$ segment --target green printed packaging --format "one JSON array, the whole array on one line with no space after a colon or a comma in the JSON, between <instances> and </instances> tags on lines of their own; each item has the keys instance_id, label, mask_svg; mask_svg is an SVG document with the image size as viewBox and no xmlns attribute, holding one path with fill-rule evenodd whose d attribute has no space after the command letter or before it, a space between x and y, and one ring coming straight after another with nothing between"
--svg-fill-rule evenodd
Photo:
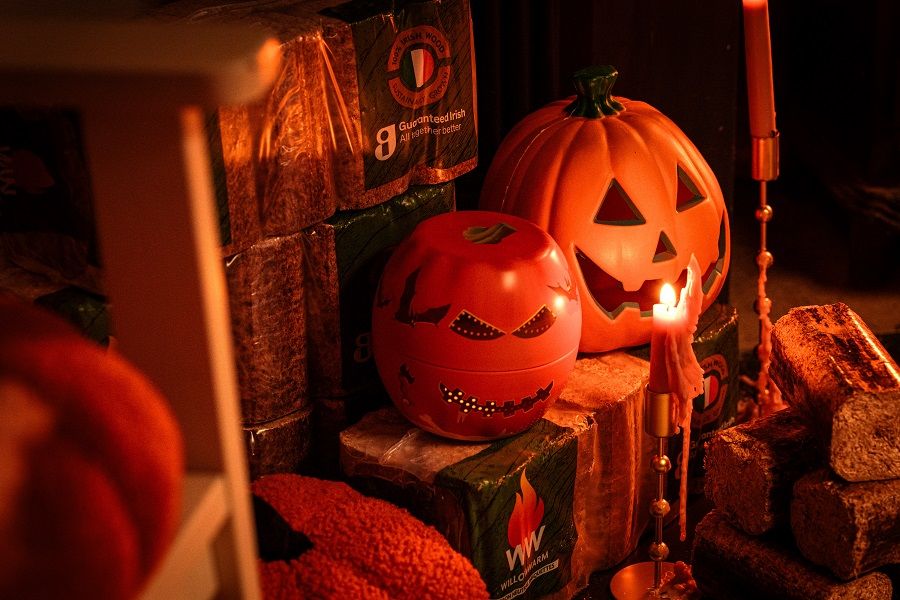
<instances>
[{"instance_id":1,"label":"green printed packaging","mask_svg":"<svg viewBox=\"0 0 900 600\"><path fill-rule=\"evenodd\" d=\"M210 144L222 225L222 244L236 252L262 236L289 235L329 218L334 212L370 208L406 191L409 186L445 183L477 166L477 142L474 61L468 0L427 0L423 2L263 0L228 4L203 0L186 0L161 7L155 15L160 19L193 22L236 22L267 30L281 42L282 66L270 94L253 104L220 108L210 121Z\"/></svg>"},{"instance_id":2,"label":"green printed packaging","mask_svg":"<svg viewBox=\"0 0 900 600\"><path fill-rule=\"evenodd\" d=\"M356 426L342 433L342 462L347 473L361 489L409 507L411 512L443 533L454 548L470 559L485 581L492 598L540 598L564 589L571 578L571 560L577 537L573 516L573 505L577 443L575 431L542 419L525 433L489 444L469 444L446 442L412 426L392 408L370 413Z\"/></svg>"},{"instance_id":3,"label":"green printed packaging","mask_svg":"<svg viewBox=\"0 0 900 600\"><path fill-rule=\"evenodd\" d=\"M450 182L440 185L415 187L383 204L364 210L339 212L323 223L308 229L303 233L308 335L309 341L309 375L311 394L318 398L338 398L366 389L381 389L371 352L371 322L372 308L379 279L391 251L421 222L430 217L453 210L455 203L454 183Z\"/></svg>"},{"instance_id":4,"label":"green printed packaging","mask_svg":"<svg viewBox=\"0 0 900 600\"><path fill-rule=\"evenodd\" d=\"M688 476L688 489L691 494L703 494L705 470L703 466L705 444L717 431L733 426L736 418L739 393L739 354L737 309L732 306L715 303L699 319L693 347L704 373L704 393L693 400L693 410L691 420L690 462ZM678 435L672 446L680 449L678 453L673 452L674 464L679 464L682 459L680 452L681 439ZM675 477L675 470L670 471L670 477Z\"/></svg>"},{"instance_id":5,"label":"green printed packaging","mask_svg":"<svg viewBox=\"0 0 900 600\"><path fill-rule=\"evenodd\" d=\"M341 433L341 468L352 483L363 491L397 503L434 526L479 569L493 598L570 598L588 583L591 572L613 567L634 551L650 517L647 509L655 487L649 468L653 441L642 433L643 391L648 378L645 362L621 352L579 358L562 395L535 425L519 435L492 443L467 443L439 438L414 427L392 407L373 412Z\"/></svg>"}]
</instances>

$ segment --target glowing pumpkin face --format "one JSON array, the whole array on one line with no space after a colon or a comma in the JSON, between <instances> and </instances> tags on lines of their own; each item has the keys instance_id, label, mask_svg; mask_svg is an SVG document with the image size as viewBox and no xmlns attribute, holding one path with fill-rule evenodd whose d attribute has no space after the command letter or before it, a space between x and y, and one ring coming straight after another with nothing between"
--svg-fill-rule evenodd
<instances>
[{"instance_id":1,"label":"glowing pumpkin face","mask_svg":"<svg viewBox=\"0 0 900 600\"><path fill-rule=\"evenodd\" d=\"M542 416L562 390L575 361L581 328L581 308L564 255L549 235L528 221L509 215L478 211L447 213L426 220L395 250L383 273L373 308L373 353L379 373L396 407L417 426L442 436L467 440L486 440L508 436L524 430Z\"/></svg>"},{"instance_id":2,"label":"glowing pumpkin face","mask_svg":"<svg viewBox=\"0 0 900 600\"><path fill-rule=\"evenodd\" d=\"M713 302L725 281L730 253L728 218L721 190L708 164L675 123L648 104L608 95L618 73L611 67L594 67L575 74L576 98L554 102L523 119L503 141L489 169L481 196L481 208L514 214L532 221L552 235L565 254L583 298L583 326L580 351L598 352L649 342L653 303L658 301L661 284L668 281L681 288L691 254L695 254L703 272L704 309Z\"/></svg>"}]
</instances>

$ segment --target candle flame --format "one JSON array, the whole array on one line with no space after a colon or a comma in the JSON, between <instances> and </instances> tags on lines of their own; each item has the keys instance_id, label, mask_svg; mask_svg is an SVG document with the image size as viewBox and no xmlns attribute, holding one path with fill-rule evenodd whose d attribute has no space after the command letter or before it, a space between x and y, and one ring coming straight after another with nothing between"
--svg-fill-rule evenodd
<instances>
[{"instance_id":1,"label":"candle flame","mask_svg":"<svg viewBox=\"0 0 900 600\"><path fill-rule=\"evenodd\" d=\"M673 286L669 283L665 283L662 287L660 293L660 303L664 304L669 308L675 307L676 301L676 294Z\"/></svg>"}]
</instances>

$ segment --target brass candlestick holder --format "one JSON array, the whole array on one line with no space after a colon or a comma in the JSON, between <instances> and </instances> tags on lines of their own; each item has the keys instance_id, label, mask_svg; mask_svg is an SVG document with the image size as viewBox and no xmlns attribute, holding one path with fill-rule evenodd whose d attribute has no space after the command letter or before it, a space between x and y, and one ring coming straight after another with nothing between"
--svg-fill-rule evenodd
<instances>
[{"instance_id":1,"label":"brass candlestick holder","mask_svg":"<svg viewBox=\"0 0 900 600\"><path fill-rule=\"evenodd\" d=\"M610 583L611 592L617 600L639 600L666 597L660 593L663 575L674 570L673 562L665 562L670 550L663 540L663 530L664 520L670 509L670 504L665 498L666 477L672 465L667 453L668 440L675 432L675 425L672 421L672 403L676 400L672 394L653 392L647 387L644 396L644 431L657 440L657 452L651 460L651 467L657 476L657 493L650 505L650 513L654 520L654 538L648 549L648 554L651 560L626 566L615 574Z\"/></svg>"},{"instance_id":2,"label":"brass candlestick holder","mask_svg":"<svg viewBox=\"0 0 900 600\"><path fill-rule=\"evenodd\" d=\"M752 154L751 177L759 182L759 206L754 214L760 225L760 247L756 262L759 270L757 290L757 298L754 304L754 308L759 318L759 342L757 348L757 355L759 362L759 372L755 383L757 391L757 401L760 416L764 416L773 412L780 408L780 396L768 376L770 362L772 322L769 315L771 310L772 302L766 293L767 269L774 263L774 257L767 247L767 224L772 220L773 210L767 201L767 182L777 179L779 172L779 131L773 130L768 137L752 137Z\"/></svg>"}]
</instances>

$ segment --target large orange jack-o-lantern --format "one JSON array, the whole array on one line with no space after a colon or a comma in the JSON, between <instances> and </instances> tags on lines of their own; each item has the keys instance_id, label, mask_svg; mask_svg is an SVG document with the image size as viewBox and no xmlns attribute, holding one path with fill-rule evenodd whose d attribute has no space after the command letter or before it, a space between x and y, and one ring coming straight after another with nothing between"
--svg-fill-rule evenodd
<instances>
[{"instance_id":1,"label":"large orange jack-o-lantern","mask_svg":"<svg viewBox=\"0 0 900 600\"><path fill-rule=\"evenodd\" d=\"M394 252L383 273L373 308L373 352L379 373L396 407L417 426L442 436L465 440L489 440L518 433L537 421L559 395L575 362L581 328L581 305L564 255L551 237L535 225L515 216L483 211L466 211L439 215L422 222Z\"/></svg>"},{"instance_id":2,"label":"large orange jack-o-lantern","mask_svg":"<svg viewBox=\"0 0 900 600\"><path fill-rule=\"evenodd\" d=\"M583 298L583 327L580 349L586 352L604 351L649 342L652 322L652 306L664 281L683 286L690 255L695 254L702 269L703 309L712 303L724 284L730 253L728 217L719 184L707 163L687 137L673 122L648 104L609 95L618 72L611 66L585 68L573 77L578 96L552 103L525 118L504 139L489 169L481 196L481 208L523 216L550 233L564 251Z\"/></svg>"}]
</instances>

